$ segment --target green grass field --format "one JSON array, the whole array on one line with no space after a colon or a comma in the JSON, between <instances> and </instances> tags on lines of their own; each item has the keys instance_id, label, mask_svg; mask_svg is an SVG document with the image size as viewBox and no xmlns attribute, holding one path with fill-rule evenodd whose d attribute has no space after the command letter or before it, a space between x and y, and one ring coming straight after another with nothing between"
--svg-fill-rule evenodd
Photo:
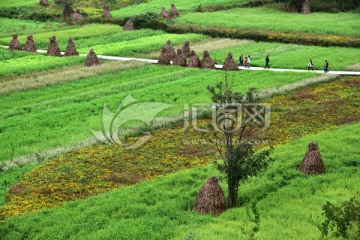
<instances>
[{"instance_id":1,"label":"green grass field","mask_svg":"<svg viewBox=\"0 0 360 240\"><path fill-rule=\"evenodd\" d=\"M25 6L33 6L38 5L39 1L37 0L25 0L27 1L21 0L10 0L12 1L6 0L0 0L0 8L18 7Z\"/></svg>"},{"instance_id":2,"label":"green grass field","mask_svg":"<svg viewBox=\"0 0 360 240\"><path fill-rule=\"evenodd\" d=\"M222 177L213 164L220 157L213 145L203 143L205 136L190 126L186 131L183 120L184 106L211 102L208 86L224 80L224 71L155 65L142 62L100 60L101 66L84 68L85 57L48 57L43 54L8 50L0 47L0 239L170 239L185 240L251 239L278 240L339 239L334 237L322 238L318 227L325 218L321 215L323 205L328 201L337 204L355 197L360 200L359 156L360 112L359 76L339 76L309 72L246 71L228 73L231 78L235 78L234 91L246 92L252 86L260 91L261 101L271 105L271 127L256 135L276 148L271 156L276 160L265 170L243 183L239 189L239 207L230 209L218 216L197 214L192 210L198 190L210 176ZM126 0L97 1L75 0L73 7L87 14L88 20L97 22L80 26L70 25L62 19L56 20L62 9L50 0L51 8L41 8L38 0L0 0L1 15L13 14L23 19L42 19L43 22L15 19L0 18L0 45L8 46L14 33L18 33L20 42L23 46L28 35L32 34L38 48L46 50L51 36L56 35L61 52L65 50L69 37L72 37L79 53L88 53L90 48L102 55L158 59L161 49L169 38L175 49L181 48L184 42L188 40L201 59L204 49L221 65L230 51L237 63L240 54L251 55L251 66L263 67L268 54L271 68L307 69L308 60L313 59L315 70L322 70L325 59L329 61L329 71L342 70L360 71L360 49L349 47L357 45L360 34L359 13L334 13L316 12L306 15L281 11L283 4L278 2L262 7L233 8L251 0L206 0L202 1ZM125 131L126 143L134 143L141 135L151 131L151 139L136 149L129 150L115 144L104 144L95 139L92 131L108 130L103 115L105 105L111 112L142 118L148 116L147 109L155 103L163 103L171 107L158 114L154 125L146 126L135 120L123 123L120 128ZM124 19L148 12L159 14L163 5L168 11L172 2L180 12L180 17L166 22L167 30L140 29L133 31L124 31L122 26L99 19L104 4L110 5L112 17ZM297 171L310 142L317 141L326 167L326 174L306 176ZM130 101L131 97L148 105L130 109L123 100ZM210 113L205 111L197 122L201 127L208 124ZM335 6L315 0L309 3L317 9L322 5L329 10ZM309 46L261 42L260 38L269 41L303 43ZM221 179L220 183L227 197L227 183ZM358 229L352 229L353 240ZM238 38L247 36L255 41ZM228 7L233 9L216 11ZM344 46L348 48L324 46Z\"/></svg>"},{"instance_id":3,"label":"green grass field","mask_svg":"<svg viewBox=\"0 0 360 240\"><path fill-rule=\"evenodd\" d=\"M210 51L211 57L216 59L218 63L223 63L229 52L232 52L235 60L238 64L239 55L243 53L244 57L250 55L251 57L251 66L265 67L265 59L266 55L269 55L270 61L270 66L276 68L302 69L306 69L310 58L313 60L314 65L314 69L323 70L324 61L328 60L330 70L346 70L346 67L360 62L360 49L354 48L325 47L309 46L305 46L290 44L266 43L262 42L258 43L253 42L253 43L242 44L238 46L234 46L214 51Z\"/></svg>"},{"instance_id":4,"label":"green grass field","mask_svg":"<svg viewBox=\"0 0 360 240\"><path fill-rule=\"evenodd\" d=\"M197 24L203 26L216 26L230 28L248 28L272 30L283 31L291 31L322 34L332 34L358 36L360 35L359 18L359 14L355 13L340 13L336 14L326 13L313 13L308 15L304 15L295 13L288 13L281 11L272 10L264 8L239 8L225 11L198 13L192 13L180 16L180 18L174 20L179 23L190 24Z\"/></svg>"},{"instance_id":5,"label":"green grass field","mask_svg":"<svg viewBox=\"0 0 360 240\"><path fill-rule=\"evenodd\" d=\"M218 176L218 172L211 166L182 171L168 176L145 182L132 186L121 188L110 193L93 197L80 201L71 202L59 207L20 217L15 217L4 221L0 226L3 239L39 238L44 239L55 237L59 239L69 238L86 239L110 238L125 239L137 239L141 238L154 239L229 239L247 239L251 236L261 239L318 239L321 234L316 225L322 221L321 212L322 205L329 201L333 203L338 203L360 194L356 187L360 184L356 169L359 164L357 157L357 147L359 143L360 125L356 124L305 137L283 146L278 146L273 154L275 161L269 168L257 177L253 178L240 187L240 197L241 207L229 210L218 217L196 214L192 209L198 189L204 184L208 177L213 175ZM327 174L309 177L299 173L297 169L307 149L307 144L312 141L318 141L324 160ZM254 205L261 221L256 225L253 211ZM332 139L346 143L346 147L336 143ZM226 189L225 184L221 183L222 187Z\"/></svg>"},{"instance_id":6,"label":"green grass field","mask_svg":"<svg viewBox=\"0 0 360 240\"><path fill-rule=\"evenodd\" d=\"M0 142L2 150L0 160L6 160L23 155L76 143L92 136L90 130L100 128L102 110L105 102L111 109L116 109L121 100L129 94L141 101L148 102L162 102L174 105L169 111L164 111L164 115L180 114L184 104L209 102L209 95L206 90L207 86L221 80L223 73L219 71L214 71L182 68L178 67L145 66L140 68L131 69L104 75L82 79L78 81L69 82L44 88L9 94L0 98L0 116L2 124L1 138L7 140ZM235 74L237 80L236 89L243 91L252 86L262 89L278 87L318 75L309 73L296 74L292 73L246 72L240 72ZM53 74L50 78L56 78Z\"/></svg>"},{"instance_id":7,"label":"green grass field","mask_svg":"<svg viewBox=\"0 0 360 240\"><path fill-rule=\"evenodd\" d=\"M190 2L188 1L183 1L179 0L170 2L163 0L150 0L146 2L137 5L129 6L112 12L112 16L122 18L127 17L136 16L143 13L148 12L160 13L163 6L169 11L171 3L174 3L176 7L180 12L188 10L192 10L200 6L205 6L222 4L243 2L245 3L250 1L248 0L242 0L238 1L232 0L207 0L203 1L199 0L195 0Z\"/></svg>"}]
</instances>

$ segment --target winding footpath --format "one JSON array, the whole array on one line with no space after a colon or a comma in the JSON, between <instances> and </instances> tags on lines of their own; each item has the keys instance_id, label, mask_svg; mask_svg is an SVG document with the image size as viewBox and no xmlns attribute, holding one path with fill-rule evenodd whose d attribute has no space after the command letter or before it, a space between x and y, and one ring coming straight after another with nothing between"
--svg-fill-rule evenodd
<instances>
[{"instance_id":1,"label":"winding footpath","mask_svg":"<svg viewBox=\"0 0 360 240\"><path fill-rule=\"evenodd\" d=\"M109 60L120 61L137 61L149 63L153 64L157 64L158 60L153 59L135 58L125 57L113 56L97 55L99 59ZM243 67L239 67L238 66L239 70L244 70L249 71L247 70L256 71L263 71L284 72L309 72L308 70L300 69L295 69L275 68L265 69L261 67L253 67L247 68ZM330 71L326 73L323 72L325 71L319 70L315 70L310 72L332 75L349 76L360 76L360 72L352 71ZM224 65L217 65L219 64L215 65L216 69L221 70L223 66ZM47 51L45 50L37 50L38 53L47 53ZM87 54L79 54L79 56L87 56ZM9 47L7 46L0 46L7 49ZM64 52L61 52L62 55L64 55Z\"/></svg>"}]
</instances>

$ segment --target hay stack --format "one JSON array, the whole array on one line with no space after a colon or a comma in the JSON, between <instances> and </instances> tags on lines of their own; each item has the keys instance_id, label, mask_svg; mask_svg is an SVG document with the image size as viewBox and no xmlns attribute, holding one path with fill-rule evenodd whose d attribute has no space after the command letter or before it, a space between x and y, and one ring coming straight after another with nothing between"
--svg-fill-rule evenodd
<instances>
[{"instance_id":1,"label":"hay stack","mask_svg":"<svg viewBox=\"0 0 360 240\"><path fill-rule=\"evenodd\" d=\"M171 18L170 13L164 8L166 7L162 7L162 12L161 10L160 16L166 19L170 19Z\"/></svg>"},{"instance_id":2,"label":"hay stack","mask_svg":"<svg viewBox=\"0 0 360 240\"><path fill-rule=\"evenodd\" d=\"M232 53L228 53L228 56L225 61L223 66L223 70L232 71L237 71L239 70L237 64L233 58Z\"/></svg>"},{"instance_id":3,"label":"hay stack","mask_svg":"<svg viewBox=\"0 0 360 240\"><path fill-rule=\"evenodd\" d=\"M71 23L74 25L79 24L83 24L84 22L84 18L80 13L80 9L77 9L71 16Z\"/></svg>"},{"instance_id":4,"label":"hay stack","mask_svg":"<svg viewBox=\"0 0 360 240\"><path fill-rule=\"evenodd\" d=\"M183 46L182 48L182 52L185 56L186 57L190 57L191 52L189 44L189 41L186 41Z\"/></svg>"},{"instance_id":5,"label":"hay stack","mask_svg":"<svg viewBox=\"0 0 360 240\"><path fill-rule=\"evenodd\" d=\"M301 10L301 13L304 14L311 14L310 6L307 0L303 3Z\"/></svg>"},{"instance_id":6,"label":"hay stack","mask_svg":"<svg viewBox=\"0 0 360 240\"><path fill-rule=\"evenodd\" d=\"M98 58L96 54L93 49L90 49L89 53L88 53L86 58L85 65L86 67L90 67L100 65L100 63Z\"/></svg>"},{"instance_id":7,"label":"hay stack","mask_svg":"<svg viewBox=\"0 0 360 240\"><path fill-rule=\"evenodd\" d=\"M135 29L134 26L134 21L131 19L129 19L124 26L123 30L127 31L131 31Z\"/></svg>"},{"instance_id":8,"label":"hay stack","mask_svg":"<svg viewBox=\"0 0 360 240\"><path fill-rule=\"evenodd\" d=\"M62 17L64 19L70 17L71 17L71 16L74 12L73 7L72 9L71 1L69 0L65 0L64 5L63 11L62 14L61 18Z\"/></svg>"},{"instance_id":9,"label":"hay stack","mask_svg":"<svg viewBox=\"0 0 360 240\"><path fill-rule=\"evenodd\" d=\"M22 47L20 43L17 38L18 38L18 36L15 32L15 34L12 34L13 38L10 43L9 48L9 50L13 51L16 50L22 50Z\"/></svg>"},{"instance_id":10,"label":"hay stack","mask_svg":"<svg viewBox=\"0 0 360 240\"><path fill-rule=\"evenodd\" d=\"M204 51L203 56L203 60L201 62L201 68L214 69L215 69L215 63L210 56L211 55L207 52L209 51Z\"/></svg>"},{"instance_id":11,"label":"hay stack","mask_svg":"<svg viewBox=\"0 0 360 240\"><path fill-rule=\"evenodd\" d=\"M27 40L24 47L24 50L30 52L35 52L37 51L37 47L35 42L34 42L32 34L31 36L30 34L27 38Z\"/></svg>"},{"instance_id":12,"label":"hay stack","mask_svg":"<svg viewBox=\"0 0 360 240\"><path fill-rule=\"evenodd\" d=\"M171 40L167 40L167 42L165 46L166 49L166 53L169 60L172 61L175 59L176 55L176 53L174 49L171 44Z\"/></svg>"},{"instance_id":13,"label":"hay stack","mask_svg":"<svg viewBox=\"0 0 360 240\"><path fill-rule=\"evenodd\" d=\"M170 10L170 17L173 18L179 17L179 13L174 4L172 2Z\"/></svg>"},{"instance_id":14,"label":"hay stack","mask_svg":"<svg viewBox=\"0 0 360 240\"><path fill-rule=\"evenodd\" d=\"M301 164L298 170L306 174L318 174L325 173L325 167L323 162L322 157L318 148L318 144L315 142L310 142L308 146L308 150L305 155Z\"/></svg>"},{"instance_id":15,"label":"hay stack","mask_svg":"<svg viewBox=\"0 0 360 240\"><path fill-rule=\"evenodd\" d=\"M179 48L177 51L177 54L173 62L173 65L186 67L187 64L186 59L186 58L182 52L181 48L180 50Z\"/></svg>"},{"instance_id":16,"label":"hay stack","mask_svg":"<svg viewBox=\"0 0 360 240\"><path fill-rule=\"evenodd\" d=\"M110 9L108 5L104 5L103 7L103 11L102 18L112 18L112 14L110 13Z\"/></svg>"},{"instance_id":17,"label":"hay stack","mask_svg":"<svg viewBox=\"0 0 360 240\"><path fill-rule=\"evenodd\" d=\"M49 3L48 0L40 0L39 3L41 7L49 7Z\"/></svg>"},{"instance_id":18,"label":"hay stack","mask_svg":"<svg viewBox=\"0 0 360 240\"><path fill-rule=\"evenodd\" d=\"M201 64L200 66L200 61L198 56L197 55L193 49L190 54L189 63L188 62L188 67L193 68L200 68Z\"/></svg>"},{"instance_id":19,"label":"hay stack","mask_svg":"<svg viewBox=\"0 0 360 240\"><path fill-rule=\"evenodd\" d=\"M167 50L166 52L166 47L164 46L163 45L162 49L158 62L158 64L163 65L170 65L170 59L168 57Z\"/></svg>"},{"instance_id":20,"label":"hay stack","mask_svg":"<svg viewBox=\"0 0 360 240\"><path fill-rule=\"evenodd\" d=\"M68 41L68 46L67 44L66 50L64 56L78 56L79 54L73 41L71 37L70 37Z\"/></svg>"},{"instance_id":21,"label":"hay stack","mask_svg":"<svg viewBox=\"0 0 360 240\"><path fill-rule=\"evenodd\" d=\"M215 177L210 177L206 184L199 190L195 203L194 208L194 210L200 213L204 214L211 213L217 215L225 211L226 207L225 199L223 191L219 185L218 183L218 179Z\"/></svg>"},{"instance_id":22,"label":"hay stack","mask_svg":"<svg viewBox=\"0 0 360 240\"><path fill-rule=\"evenodd\" d=\"M52 36L50 39L49 37L50 43L47 50L47 55L50 56L61 56L61 53L57 43L56 42L56 36Z\"/></svg>"}]
</instances>

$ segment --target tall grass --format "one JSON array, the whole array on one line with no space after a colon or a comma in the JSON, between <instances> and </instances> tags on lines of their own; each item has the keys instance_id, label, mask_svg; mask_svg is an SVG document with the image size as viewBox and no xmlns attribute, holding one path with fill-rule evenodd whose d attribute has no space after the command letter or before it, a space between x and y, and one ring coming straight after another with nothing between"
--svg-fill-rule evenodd
<instances>
[{"instance_id":1,"label":"tall grass","mask_svg":"<svg viewBox=\"0 0 360 240\"><path fill-rule=\"evenodd\" d=\"M188 40L195 41L203 39L208 38L207 36L198 34L163 34L161 35L152 36L148 37L144 37L128 41L123 41L114 43L91 46L91 48L94 48L98 54L110 55L115 56L133 56L138 53L144 53L153 51L158 50L160 53L161 47L165 45L167 40L170 39L173 44L182 44ZM79 48L79 52L84 52L88 51L87 48Z\"/></svg>"},{"instance_id":2,"label":"tall grass","mask_svg":"<svg viewBox=\"0 0 360 240\"><path fill-rule=\"evenodd\" d=\"M198 24L204 26L215 26L227 28L249 28L286 31L292 31L323 34L331 34L359 36L360 32L359 21L359 13L339 13L335 14L327 13L314 13L306 15L295 13L288 13L281 11L272 10L264 8L240 8L226 11L184 14L174 21L187 24Z\"/></svg>"},{"instance_id":3,"label":"tall grass","mask_svg":"<svg viewBox=\"0 0 360 240\"><path fill-rule=\"evenodd\" d=\"M70 82L41 89L9 94L0 98L0 120L1 126L0 137L5 140L0 142L1 153L0 160L6 160L18 156L69 145L91 137L91 129L97 130L101 128L101 119L104 102L111 109L116 109L123 98L129 94L141 101L148 102L165 102L174 106L169 111L164 111L162 115L169 115L181 113L184 103L208 103L210 98L206 90L207 85L212 85L223 78L221 71L214 71L176 67L146 66L140 68L125 70L118 72L84 79L80 81ZM251 85L260 89L281 86L317 75L309 73L286 73L252 72L247 71L235 73L236 79L236 90L246 91Z\"/></svg>"},{"instance_id":4,"label":"tall grass","mask_svg":"<svg viewBox=\"0 0 360 240\"><path fill-rule=\"evenodd\" d=\"M70 29L50 29L49 31L37 34L33 34L34 40L37 43L38 47L44 49L49 45L49 38L54 35L56 35L57 39L60 49L64 51L67 45L69 37L72 37L76 44L76 40L82 38L91 38L89 37L98 38L102 38L100 36L115 33L121 31L120 26L107 24L88 24L90 25L78 26L73 27ZM3 44L8 45L12 37L8 35L8 37L0 39L0 43ZM22 35L18 37L19 40L23 45L26 41L27 37L26 35Z\"/></svg>"},{"instance_id":5,"label":"tall grass","mask_svg":"<svg viewBox=\"0 0 360 240\"><path fill-rule=\"evenodd\" d=\"M196 0L190 1L176 0L171 2L163 0L150 0L150 1L136 5L129 6L112 12L112 16L121 18L135 16L147 12L151 12L160 13L163 6L168 10L170 9L170 3L174 3L178 10L181 11L192 10L200 6L206 6L220 4L224 4L238 2L236 3L243 2L247 2L250 0L242 0L238 1L232 0Z\"/></svg>"},{"instance_id":6,"label":"tall grass","mask_svg":"<svg viewBox=\"0 0 360 240\"><path fill-rule=\"evenodd\" d=\"M66 82L73 81L100 75L119 71L124 69L146 65L146 63L142 62L125 62L109 61L105 62L99 66L92 68L85 68L84 64L65 67L52 70L47 70L46 73L42 72L38 72L19 76L19 77L12 77L5 78L2 82L0 79L0 95L7 94L11 92L22 91L30 89L46 87L48 86Z\"/></svg>"},{"instance_id":7,"label":"tall grass","mask_svg":"<svg viewBox=\"0 0 360 240\"><path fill-rule=\"evenodd\" d=\"M67 29L74 28L74 26L69 26L64 23L52 22L39 22L27 20L12 19L4 18L0 18L0 38L6 38L6 45L9 43L12 37L11 34L16 33L19 35L26 35L52 31L57 31L60 29ZM4 40L0 43L4 44Z\"/></svg>"},{"instance_id":8,"label":"tall grass","mask_svg":"<svg viewBox=\"0 0 360 240\"><path fill-rule=\"evenodd\" d=\"M0 77L3 77L7 75L19 75L36 71L43 71L55 68L60 67L83 63L86 59L83 57L68 57L64 58L54 57L50 57L42 55L34 54L30 54L23 57L18 58L14 58L6 60L0 62Z\"/></svg>"},{"instance_id":9,"label":"tall grass","mask_svg":"<svg viewBox=\"0 0 360 240\"><path fill-rule=\"evenodd\" d=\"M56 236L60 239L68 238L85 239L111 238L120 239L248 239L252 237L259 239L318 239L321 234L316 225L322 221L321 212L322 205L327 201L337 203L359 195L357 187L360 183L357 173L359 162L357 156L357 148L359 144L360 125L356 124L299 139L283 146L278 146L273 154L275 161L269 168L240 187L240 197L241 207L228 210L218 217L198 214L192 211L197 192L211 175L219 176L218 172L211 166L182 171L171 175L120 189L84 200L71 202L59 207L24 216L7 219L0 226L3 239L12 239L34 238L47 239ZM307 144L311 141L318 141L326 168L326 175L304 176L297 169L307 149ZM221 186L226 190L225 184L221 181ZM255 220L255 213L258 214L258 221Z\"/></svg>"},{"instance_id":10,"label":"tall grass","mask_svg":"<svg viewBox=\"0 0 360 240\"><path fill-rule=\"evenodd\" d=\"M1 3L0 8L18 7L25 6L33 6L38 5L39 1L37 0L1 0Z\"/></svg>"}]
</instances>

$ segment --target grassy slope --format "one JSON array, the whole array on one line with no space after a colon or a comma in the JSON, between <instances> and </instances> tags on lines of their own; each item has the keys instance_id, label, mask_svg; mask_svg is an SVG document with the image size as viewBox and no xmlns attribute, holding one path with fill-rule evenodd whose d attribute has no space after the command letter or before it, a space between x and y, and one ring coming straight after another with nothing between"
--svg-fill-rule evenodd
<instances>
[{"instance_id":1,"label":"grassy slope","mask_svg":"<svg viewBox=\"0 0 360 240\"><path fill-rule=\"evenodd\" d=\"M191 211L198 190L210 175L218 175L212 166L179 172L169 176L145 182L81 201L70 202L60 207L6 220L0 227L4 239L39 238L47 238L56 236L56 239L72 238L83 239L111 238L122 239L183 239L187 237L193 239L247 239L253 234L258 239L319 239L320 232L313 223L321 221L320 215L322 206L326 201L337 202L346 200L359 193L357 187L360 183L356 169L359 164L357 147L360 143L360 124L356 124L314 135L308 136L290 143L284 146L278 146L273 154L275 162L270 165L269 169L257 177L252 179L240 188L240 200L243 207L229 210L218 217L197 214ZM299 173L297 169L310 141L318 141L327 171L325 175L307 177ZM256 225L250 208L254 203L260 218L260 224L257 232L252 231ZM337 142L332 141L337 138Z\"/></svg>"},{"instance_id":2,"label":"grassy slope","mask_svg":"<svg viewBox=\"0 0 360 240\"><path fill-rule=\"evenodd\" d=\"M108 105L110 109L116 109L123 98L129 94L142 101L150 101L164 102L175 106L169 110L162 113L167 114L181 113L184 103L198 103L209 102L209 96L206 90L207 86L221 80L223 72L219 71L213 71L175 67L145 66L145 67L127 70L101 76L88 78L79 81L66 83L41 89L15 93L0 98L0 121L2 126L1 137L7 141L1 141L1 160L9 159L21 155L70 144L83 140L91 136L90 129L100 129L101 117L104 102ZM277 87L317 75L310 73L300 73L237 72L235 75L238 80L236 84L236 89L243 91L252 86L262 89L273 87Z\"/></svg>"},{"instance_id":3,"label":"grassy slope","mask_svg":"<svg viewBox=\"0 0 360 240\"><path fill-rule=\"evenodd\" d=\"M240 8L227 11L210 12L202 13L192 13L180 16L175 22L190 24L198 24L204 26L213 26L241 28L252 28L287 31L296 31L310 33L317 33L334 34L359 36L360 32L359 21L359 14L353 13L339 13L335 14L327 13L313 13L308 15L304 15L295 13L288 13L281 11L270 10L265 8L255 8L251 9L247 8Z\"/></svg>"},{"instance_id":4,"label":"grassy slope","mask_svg":"<svg viewBox=\"0 0 360 240\"><path fill-rule=\"evenodd\" d=\"M165 0L150 0L146 3L142 3L138 5L129 6L112 12L113 17L117 17L122 18L126 17L135 16L147 12L151 12L160 13L163 6L169 11L170 9L170 3L174 3L176 7L179 11L190 10L197 8L199 5L204 6L237 2L247 2L250 0L242 0L238 1L232 0L195 0L191 1L175 0L170 2Z\"/></svg>"}]
</instances>

